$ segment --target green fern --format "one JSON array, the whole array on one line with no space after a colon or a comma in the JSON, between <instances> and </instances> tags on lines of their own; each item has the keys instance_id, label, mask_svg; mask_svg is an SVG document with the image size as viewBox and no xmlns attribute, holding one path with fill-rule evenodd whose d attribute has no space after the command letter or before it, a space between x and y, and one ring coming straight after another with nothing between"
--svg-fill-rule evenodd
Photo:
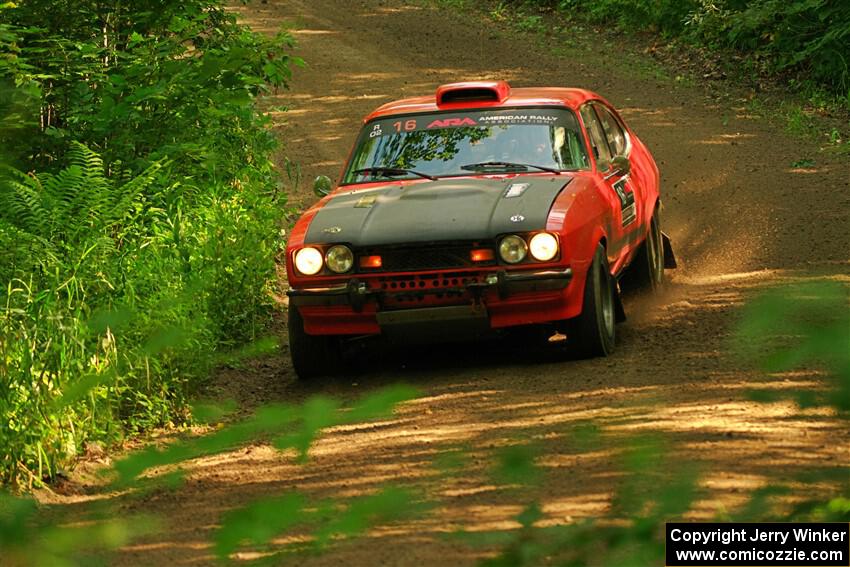
<instances>
[{"instance_id":1,"label":"green fern","mask_svg":"<svg viewBox=\"0 0 850 567\"><path fill-rule=\"evenodd\" d=\"M144 191L153 185L166 162L160 161L153 164L140 174L118 187L105 174L103 161L97 154L82 144L73 143L68 155L69 165L58 173L27 174L11 168L6 168L6 175L0 186L0 218L20 230L55 243L71 245L90 238L102 236L119 224L130 221L131 212L144 210Z\"/></svg>"},{"instance_id":2,"label":"green fern","mask_svg":"<svg viewBox=\"0 0 850 567\"><path fill-rule=\"evenodd\" d=\"M4 180L0 185L0 213L7 222L22 231L36 233L39 229L39 223L44 221L49 216L43 205L43 190L40 180L32 175L28 175L8 167Z\"/></svg>"},{"instance_id":3,"label":"green fern","mask_svg":"<svg viewBox=\"0 0 850 567\"><path fill-rule=\"evenodd\" d=\"M110 224L125 222L132 213L134 208L141 211L142 199L145 192L154 184L163 168L167 166L169 162L161 160L155 162L140 174L121 186L119 190L115 191L112 199L108 204L104 217Z\"/></svg>"}]
</instances>

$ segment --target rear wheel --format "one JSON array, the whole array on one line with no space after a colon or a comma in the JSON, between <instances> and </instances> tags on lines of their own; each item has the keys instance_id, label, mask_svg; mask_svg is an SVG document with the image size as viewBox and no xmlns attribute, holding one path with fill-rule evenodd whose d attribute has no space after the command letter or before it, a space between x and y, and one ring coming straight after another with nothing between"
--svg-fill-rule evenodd
<instances>
[{"instance_id":1,"label":"rear wheel","mask_svg":"<svg viewBox=\"0 0 850 567\"><path fill-rule=\"evenodd\" d=\"M303 319L297 307L290 305L288 312L289 348L293 367L298 378L306 380L322 376L332 376L340 373L342 369L342 361L340 345L338 336L310 335L305 332Z\"/></svg>"},{"instance_id":2,"label":"rear wheel","mask_svg":"<svg viewBox=\"0 0 850 567\"><path fill-rule=\"evenodd\" d=\"M623 287L631 291L645 290L650 291L659 291L664 285L664 251L662 235L660 224L659 211L656 210L650 222L650 229L644 242L632 262L622 281Z\"/></svg>"},{"instance_id":3,"label":"rear wheel","mask_svg":"<svg viewBox=\"0 0 850 567\"><path fill-rule=\"evenodd\" d=\"M610 274L604 247L599 244L586 278L581 315L568 321L567 332L568 343L575 354L583 359L599 356L607 356L613 352L615 344L615 283Z\"/></svg>"}]
</instances>

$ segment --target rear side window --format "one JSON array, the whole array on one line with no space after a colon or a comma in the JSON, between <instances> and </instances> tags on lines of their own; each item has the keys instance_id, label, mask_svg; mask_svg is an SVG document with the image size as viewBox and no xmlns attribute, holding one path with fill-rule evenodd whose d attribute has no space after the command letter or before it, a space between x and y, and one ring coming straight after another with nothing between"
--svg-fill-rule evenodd
<instances>
[{"instance_id":1,"label":"rear side window","mask_svg":"<svg viewBox=\"0 0 850 567\"><path fill-rule=\"evenodd\" d=\"M615 155L625 155L626 147L626 138L625 133L621 125L608 109L598 104L595 108L600 119L606 138L611 149Z\"/></svg>"}]
</instances>

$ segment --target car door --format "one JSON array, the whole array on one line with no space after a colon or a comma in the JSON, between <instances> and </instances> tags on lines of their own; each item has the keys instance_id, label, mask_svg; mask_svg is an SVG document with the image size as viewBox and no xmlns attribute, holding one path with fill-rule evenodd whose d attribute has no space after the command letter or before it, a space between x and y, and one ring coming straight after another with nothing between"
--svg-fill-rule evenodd
<instances>
[{"instance_id":1,"label":"car door","mask_svg":"<svg viewBox=\"0 0 850 567\"><path fill-rule=\"evenodd\" d=\"M599 103L589 103L580 108L580 113L589 137L593 153L596 160L601 192L608 203L611 211L611 225L607 227L609 240L608 245L608 258L613 271L618 272L625 263L631 252L630 236L636 224L636 204L634 191L630 180L628 156L621 152L627 152L628 148L627 138L623 129L614 121L619 128L619 133L612 123L613 117ZM605 116L608 123L608 132L605 125L600 116Z\"/></svg>"}]
</instances>

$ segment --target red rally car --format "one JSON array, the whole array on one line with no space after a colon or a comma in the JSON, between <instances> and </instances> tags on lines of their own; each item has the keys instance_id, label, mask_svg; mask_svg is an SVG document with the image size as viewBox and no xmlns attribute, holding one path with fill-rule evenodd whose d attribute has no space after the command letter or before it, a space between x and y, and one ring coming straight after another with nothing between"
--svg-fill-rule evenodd
<instances>
[{"instance_id":1,"label":"red rally car","mask_svg":"<svg viewBox=\"0 0 850 567\"><path fill-rule=\"evenodd\" d=\"M452 83L438 88L434 96L405 99L383 105L367 117L337 187L321 175L313 188L322 198L299 219L290 236L285 257L289 286L289 345L295 372L303 379L340 370L342 341L367 335L442 340L458 335L479 335L510 328L537 329L564 334L570 350L582 356L603 356L613 352L616 322L624 318L620 296L620 284L656 289L663 283L664 269L676 267L669 240L660 230L659 172L650 152L607 101L591 91L569 88L511 88L505 81Z\"/></svg>"}]
</instances>

